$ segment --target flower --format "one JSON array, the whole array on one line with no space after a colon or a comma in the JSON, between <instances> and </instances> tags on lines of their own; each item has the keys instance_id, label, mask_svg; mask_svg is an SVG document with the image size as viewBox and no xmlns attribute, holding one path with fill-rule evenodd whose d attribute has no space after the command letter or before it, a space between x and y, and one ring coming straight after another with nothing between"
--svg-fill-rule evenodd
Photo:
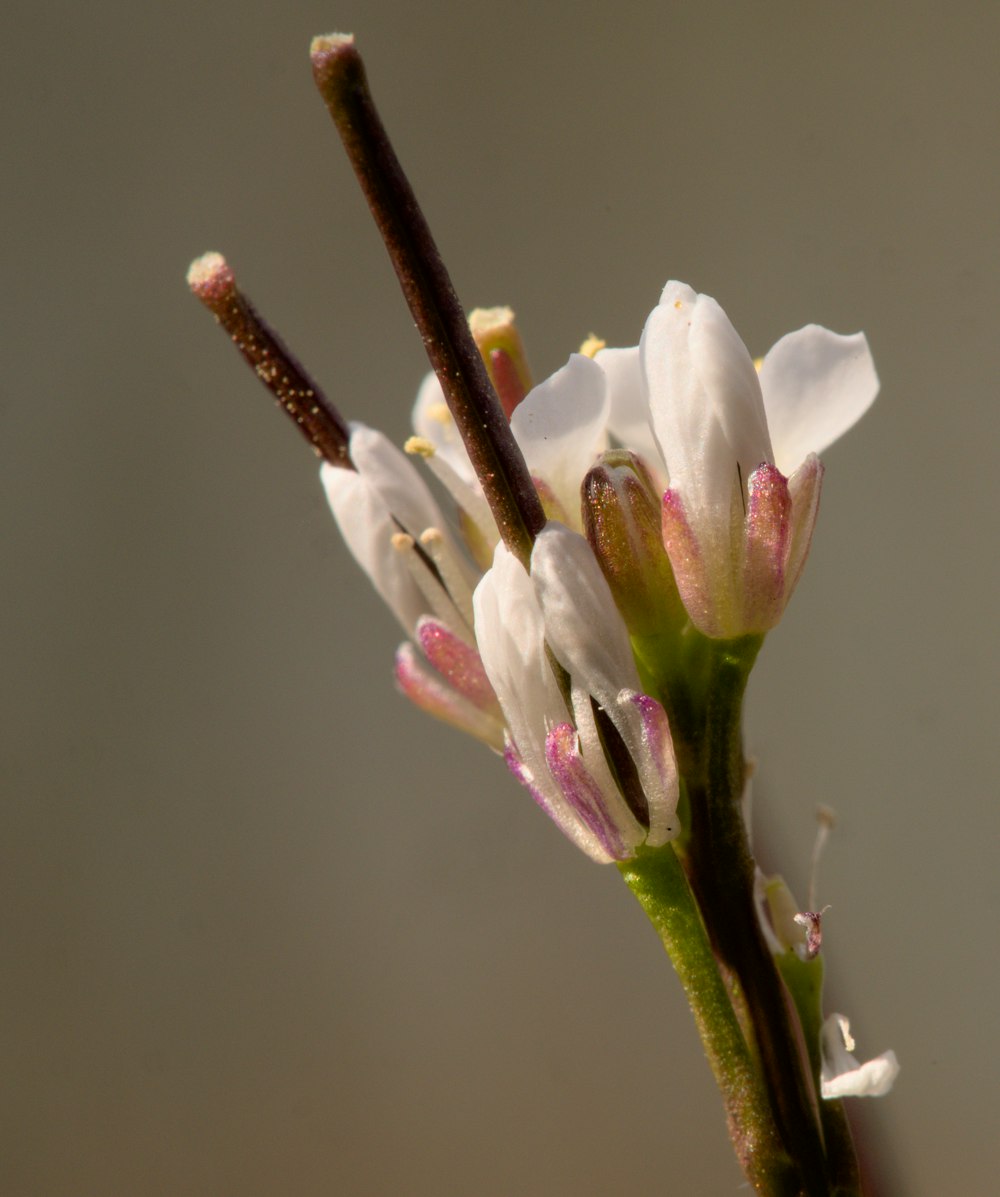
<instances>
[{"instance_id":1,"label":"flower","mask_svg":"<svg viewBox=\"0 0 1000 1197\"><path fill-rule=\"evenodd\" d=\"M891 1090L900 1068L895 1052L889 1050L861 1065L851 1053L855 1047L848 1019L840 1014L831 1014L824 1022L822 1032L823 1065L821 1071L821 1093L823 1098L829 1100L852 1096L883 1096Z\"/></svg>"},{"instance_id":2,"label":"flower","mask_svg":"<svg viewBox=\"0 0 1000 1197\"><path fill-rule=\"evenodd\" d=\"M323 464L320 476L332 511L350 551L411 639L397 651L396 678L401 690L421 708L499 749L503 743L503 725L498 705L479 658L472 629L472 590L476 577L451 538L439 508L412 462L379 432L354 422L350 427L349 451L354 470Z\"/></svg>"},{"instance_id":3,"label":"flower","mask_svg":"<svg viewBox=\"0 0 1000 1197\"><path fill-rule=\"evenodd\" d=\"M536 540L529 574L502 544L497 547L494 563L475 590L475 632L485 668L507 722L506 761L514 775L571 840L598 861L627 860L641 842L656 846L677 835L678 774L666 714L658 701L642 693L626 630L599 566L583 536L551 521ZM618 775L631 773L636 781L632 787L615 781L604 743L616 737L624 752L613 757ZM550 650L567 676L563 678L551 667Z\"/></svg>"},{"instance_id":4,"label":"flower","mask_svg":"<svg viewBox=\"0 0 1000 1197\"><path fill-rule=\"evenodd\" d=\"M678 282L669 282L648 319L638 348L601 351L596 359L608 376L612 411L609 426L660 471L668 483L663 495L662 535L686 609L695 625L708 636L728 638L765 632L778 621L800 575L807 554L818 509L822 470L817 455L859 419L877 395L878 381L864 334L841 336L813 324L783 337L766 355L758 373L742 341L718 303Z\"/></svg>"}]
</instances>

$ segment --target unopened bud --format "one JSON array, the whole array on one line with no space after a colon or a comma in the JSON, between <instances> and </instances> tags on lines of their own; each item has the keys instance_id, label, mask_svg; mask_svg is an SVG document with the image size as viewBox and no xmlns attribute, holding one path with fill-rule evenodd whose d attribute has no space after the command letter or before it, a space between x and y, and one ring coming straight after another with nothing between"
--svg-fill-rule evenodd
<instances>
[{"instance_id":1,"label":"unopened bud","mask_svg":"<svg viewBox=\"0 0 1000 1197\"><path fill-rule=\"evenodd\" d=\"M662 541L659 497L648 471L636 455L626 450L613 450L602 455L600 462L587 473L582 486L582 505L585 534L604 573L616 603L632 635L654 635L682 625L687 618Z\"/></svg>"}]
</instances>

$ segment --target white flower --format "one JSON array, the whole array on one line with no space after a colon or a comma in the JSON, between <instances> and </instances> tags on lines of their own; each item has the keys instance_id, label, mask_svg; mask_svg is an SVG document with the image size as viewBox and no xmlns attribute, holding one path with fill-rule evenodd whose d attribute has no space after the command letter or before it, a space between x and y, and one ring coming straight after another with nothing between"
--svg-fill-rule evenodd
<instances>
[{"instance_id":1,"label":"white flower","mask_svg":"<svg viewBox=\"0 0 1000 1197\"><path fill-rule=\"evenodd\" d=\"M411 460L380 433L361 424L352 424L349 448L354 470L323 464L321 478L332 511L350 551L420 651L409 641L396 652L396 680L403 692L421 708L498 748L503 744L503 727L497 702L484 673L472 632L472 589L476 578L449 536L441 512Z\"/></svg>"},{"instance_id":2,"label":"white flower","mask_svg":"<svg viewBox=\"0 0 1000 1197\"><path fill-rule=\"evenodd\" d=\"M829 1100L852 1096L881 1096L888 1093L892 1087L900 1068L895 1052L890 1050L862 1064L851 1054L855 1047L848 1019L841 1014L832 1014L825 1020L822 1030L822 1042L823 1062L821 1072L821 1093L823 1098Z\"/></svg>"},{"instance_id":3,"label":"white flower","mask_svg":"<svg viewBox=\"0 0 1000 1197\"><path fill-rule=\"evenodd\" d=\"M725 638L766 631L778 621L804 565L818 509L822 468L815 456L858 420L877 395L878 381L864 335L840 336L813 325L782 338L765 357L759 375L742 341L716 301L671 281L647 321L638 350L599 352L597 359L609 378L612 431L641 440L643 410L658 451L650 464L664 471L670 484L664 495L663 532L679 588L692 620L705 634Z\"/></svg>"},{"instance_id":4,"label":"white flower","mask_svg":"<svg viewBox=\"0 0 1000 1197\"><path fill-rule=\"evenodd\" d=\"M642 841L658 846L677 834L678 775L666 715L659 703L639 691L639 679L625 628L603 576L584 538L551 521L539 536L532 554L530 575L502 544L497 547L494 563L477 588L474 598L476 636L483 662L509 728L506 758L510 769L570 839L598 861L627 859ZM635 809L612 778L594 707L609 719L641 783L641 809ZM567 673L568 693L564 693L550 664L548 649Z\"/></svg>"}]
</instances>

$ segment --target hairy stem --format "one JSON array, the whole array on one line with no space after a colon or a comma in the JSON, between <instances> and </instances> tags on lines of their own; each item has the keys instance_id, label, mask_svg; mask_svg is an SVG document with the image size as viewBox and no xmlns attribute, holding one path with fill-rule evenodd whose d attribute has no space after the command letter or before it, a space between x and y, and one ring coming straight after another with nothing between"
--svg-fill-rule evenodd
<instances>
[{"instance_id":1,"label":"hairy stem","mask_svg":"<svg viewBox=\"0 0 1000 1197\"><path fill-rule=\"evenodd\" d=\"M741 1029L716 962L710 942L682 866L671 844L655 849L641 849L635 858L618 866L622 874L660 936L688 998L712 1070L722 1093L730 1135L742 1168L757 1192L772 1197L792 1197L800 1192L797 1172L785 1149L771 1110L771 1103Z\"/></svg>"}]
</instances>

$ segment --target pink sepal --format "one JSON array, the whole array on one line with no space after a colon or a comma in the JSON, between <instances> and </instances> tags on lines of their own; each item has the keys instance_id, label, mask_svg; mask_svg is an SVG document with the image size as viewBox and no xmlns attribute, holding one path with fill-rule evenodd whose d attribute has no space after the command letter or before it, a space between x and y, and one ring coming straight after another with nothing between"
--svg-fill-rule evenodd
<instances>
[{"instance_id":1,"label":"pink sepal","mask_svg":"<svg viewBox=\"0 0 1000 1197\"><path fill-rule=\"evenodd\" d=\"M412 643L404 642L397 651L394 670L396 682L401 692L422 710L500 750L503 745L503 723L499 716L480 709L459 692L427 665Z\"/></svg>"},{"instance_id":2,"label":"pink sepal","mask_svg":"<svg viewBox=\"0 0 1000 1197\"><path fill-rule=\"evenodd\" d=\"M808 554L818 514L824 467L816 454L809 454L801 466L790 476L788 484L792 505L790 543L786 568L785 599L786 604L799 580Z\"/></svg>"},{"instance_id":3,"label":"pink sepal","mask_svg":"<svg viewBox=\"0 0 1000 1197\"><path fill-rule=\"evenodd\" d=\"M487 678L479 652L459 637L445 624L430 616L424 616L417 622L415 636L430 665L460 694L476 707L502 722L502 716L497 698Z\"/></svg>"},{"instance_id":4,"label":"pink sepal","mask_svg":"<svg viewBox=\"0 0 1000 1197\"><path fill-rule=\"evenodd\" d=\"M651 696L623 689L618 696L617 705L623 715L628 733L625 741L638 770L648 805L648 831L644 841L651 847L659 846L674 838L681 828L675 811L679 798L678 772L668 717L662 705Z\"/></svg>"},{"instance_id":5,"label":"pink sepal","mask_svg":"<svg viewBox=\"0 0 1000 1197\"><path fill-rule=\"evenodd\" d=\"M743 626L746 631L764 631L774 626L780 618L786 602L786 565L790 541L792 504L787 480L775 466L765 463L753 471L748 480L749 501L744 526L742 594Z\"/></svg>"},{"instance_id":6,"label":"pink sepal","mask_svg":"<svg viewBox=\"0 0 1000 1197\"><path fill-rule=\"evenodd\" d=\"M688 519L683 499L676 489L668 488L663 495L661 521L664 547L670 560L678 590L689 616L698 629L708 636L720 636L718 613L708 583L704 555Z\"/></svg>"},{"instance_id":7,"label":"pink sepal","mask_svg":"<svg viewBox=\"0 0 1000 1197\"><path fill-rule=\"evenodd\" d=\"M603 842L579 816L577 812L569 805L551 776L546 776L547 785L540 784L509 740L503 751L505 763L516 780L527 789L540 809L544 811L568 839L598 863L609 863L616 858L606 848Z\"/></svg>"},{"instance_id":8,"label":"pink sepal","mask_svg":"<svg viewBox=\"0 0 1000 1197\"><path fill-rule=\"evenodd\" d=\"M596 837L611 858L617 860L628 859L637 843L644 837L644 832L632 818L632 827L619 827L610 814L600 786L586 767L580 752L576 729L569 723L561 723L552 728L546 736L545 756L550 773L575 814Z\"/></svg>"}]
</instances>

